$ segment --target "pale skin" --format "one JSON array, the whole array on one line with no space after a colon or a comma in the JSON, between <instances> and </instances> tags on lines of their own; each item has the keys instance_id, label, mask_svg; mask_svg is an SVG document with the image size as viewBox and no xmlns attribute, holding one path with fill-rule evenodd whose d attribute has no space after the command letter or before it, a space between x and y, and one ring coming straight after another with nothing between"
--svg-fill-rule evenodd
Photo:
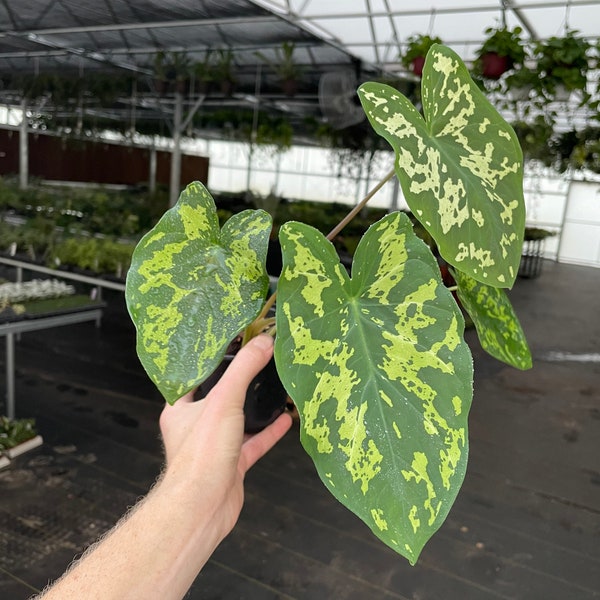
<instances>
[{"instance_id":1,"label":"pale skin","mask_svg":"<svg viewBox=\"0 0 600 600\"><path fill-rule=\"evenodd\" d=\"M48 600L122 600L148 598L174 600L183 598L199 572L222 540L230 533L238 519L244 500L244 476L249 469L285 435L291 424L291 416L284 414L262 432L250 437L244 435L243 407L246 389L253 378L268 362L273 352L273 341L268 335L260 335L243 347L217 385L202 401L194 402L192 392L171 405L166 405L160 417L160 426L166 453L166 467L159 481L147 496L99 542L68 570L66 574L38 598Z\"/></svg>"}]
</instances>

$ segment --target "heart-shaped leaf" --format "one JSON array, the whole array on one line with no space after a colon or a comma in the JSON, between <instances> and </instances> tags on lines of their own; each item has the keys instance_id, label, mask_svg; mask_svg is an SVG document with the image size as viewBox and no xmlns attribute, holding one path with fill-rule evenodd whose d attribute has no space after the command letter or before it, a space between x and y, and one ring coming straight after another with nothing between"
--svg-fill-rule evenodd
<instances>
[{"instance_id":1,"label":"heart-shaped leaf","mask_svg":"<svg viewBox=\"0 0 600 600\"><path fill-rule=\"evenodd\" d=\"M525 213L522 184L523 176L522 152L514 132L472 81L464 64L452 50L440 45L434 45L427 55L422 82L423 118L404 96L389 86L377 83L364 83L359 90L359 96L373 128L391 144L396 154L396 171L406 200L413 213L435 240L441 254L448 262L479 281L497 287L511 287L517 274L522 247Z\"/></svg>"},{"instance_id":2,"label":"heart-shaped leaf","mask_svg":"<svg viewBox=\"0 0 600 600\"><path fill-rule=\"evenodd\" d=\"M232 216L220 231L214 200L200 182L194 182L187 187L174 207L167 211L154 228L141 239L134 252L126 284L126 298L128 309L137 329L137 353L144 367L167 401L172 403L206 379L221 361L230 343L261 311L268 288L268 278L265 267L268 240L271 228L271 217L262 210L248 210Z\"/></svg>"},{"instance_id":3,"label":"heart-shaped leaf","mask_svg":"<svg viewBox=\"0 0 600 600\"><path fill-rule=\"evenodd\" d=\"M463 306L471 317L475 325L480 342L484 350L497 359L517 368L524 370L532 368L532 357L522 328L505 291L500 289L485 285L456 270L452 270L452 274L457 284L457 294Z\"/></svg>"},{"instance_id":4,"label":"heart-shaped leaf","mask_svg":"<svg viewBox=\"0 0 600 600\"><path fill-rule=\"evenodd\" d=\"M468 449L467 418L472 396L472 358L463 337L464 322L455 301L441 281L438 265L426 245L414 235L408 216L394 212L369 228L356 250L351 280L339 261L333 246L315 229L299 223L286 223L280 230L284 264L278 287L275 357L279 374L301 417L301 438L304 448L313 459L322 481L335 497L366 522L378 537L414 564L424 544L443 522L458 492L465 473Z\"/></svg>"}]
</instances>

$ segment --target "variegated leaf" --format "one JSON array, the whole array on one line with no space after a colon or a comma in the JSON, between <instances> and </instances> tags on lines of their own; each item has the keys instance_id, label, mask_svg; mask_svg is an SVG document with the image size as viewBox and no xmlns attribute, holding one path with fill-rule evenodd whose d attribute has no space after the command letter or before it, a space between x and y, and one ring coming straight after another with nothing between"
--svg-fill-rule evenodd
<instances>
[{"instance_id":1,"label":"variegated leaf","mask_svg":"<svg viewBox=\"0 0 600 600\"><path fill-rule=\"evenodd\" d=\"M144 236L135 249L126 284L127 305L137 330L137 351L144 368L170 404L207 378L221 361L229 344L260 313L268 287L265 265L271 219L267 212L250 210L234 215L220 230L214 200L200 182L194 182L187 187L174 207L167 211L153 229Z\"/></svg>"},{"instance_id":2,"label":"variegated leaf","mask_svg":"<svg viewBox=\"0 0 600 600\"><path fill-rule=\"evenodd\" d=\"M485 285L456 270L451 270L457 284L457 294L463 306L472 319L475 325L480 342L484 350L497 359L517 368L524 370L532 368L532 357L522 328L510 302L504 290Z\"/></svg>"},{"instance_id":3,"label":"variegated leaf","mask_svg":"<svg viewBox=\"0 0 600 600\"><path fill-rule=\"evenodd\" d=\"M422 81L423 118L404 96L389 86L377 83L364 83L359 90L360 99L374 129L391 144L396 154L396 170L407 202L415 216L434 238L442 256L450 263L477 280L496 287L511 287L517 274L523 239L525 213L522 184L523 174L522 151L513 130L498 113L472 81L464 64L452 50L440 45L434 45L427 56Z\"/></svg>"},{"instance_id":4,"label":"variegated leaf","mask_svg":"<svg viewBox=\"0 0 600 600\"><path fill-rule=\"evenodd\" d=\"M313 459L322 481L334 496L367 523L379 538L414 564L427 539L439 528L453 503L464 476L468 454L467 418L472 396L472 358L463 338L463 318L452 296L441 281L438 265L426 245L415 236L408 216L395 212L372 226L364 236L355 253L351 280L340 262L332 245L316 230L300 223L287 223L279 230L285 265L278 285L276 355L277 369L300 414L302 445Z\"/></svg>"}]
</instances>

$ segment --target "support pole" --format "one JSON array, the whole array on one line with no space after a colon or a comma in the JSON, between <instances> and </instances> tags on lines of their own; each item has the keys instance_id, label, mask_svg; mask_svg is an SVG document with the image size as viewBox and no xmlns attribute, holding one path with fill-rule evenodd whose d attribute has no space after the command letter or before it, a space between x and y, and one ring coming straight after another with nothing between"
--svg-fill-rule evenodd
<instances>
[{"instance_id":1,"label":"support pole","mask_svg":"<svg viewBox=\"0 0 600 600\"><path fill-rule=\"evenodd\" d=\"M27 101L24 97L21 102L22 118L20 126L19 145L19 187L23 190L28 188L28 176L29 172L28 163L28 133L27 110Z\"/></svg>"},{"instance_id":2,"label":"support pole","mask_svg":"<svg viewBox=\"0 0 600 600\"><path fill-rule=\"evenodd\" d=\"M152 146L150 150L149 165L149 190L152 195L156 192L157 168L157 150L155 146Z\"/></svg>"},{"instance_id":3,"label":"support pole","mask_svg":"<svg viewBox=\"0 0 600 600\"><path fill-rule=\"evenodd\" d=\"M14 333L7 333L6 338L6 416L10 419L15 419L15 389L14 366Z\"/></svg>"},{"instance_id":4,"label":"support pole","mask_svg":"<svg viewBox=\"0 0 600 600\"><path fill-rule=\"evenodd\" d=\"M174 206L177 201L180 192L181 168L181 143L182 131L183 109L183 96L180 92L175 92L174 122L173 133L173 145L171 165L169 201L170 206Z\"/></svg>"},{"instance_id":5,"label":"support pole","mask_svg":"<svg viewBox=\"0 0 600 600\"><path fill-rule=\"evenodd\" d=\"M399 204L399 198L400 186L398 177L395 177L393 183L393 187L390 208L390 212L394 212L398 210Z\"/></svg>"}]
</instances>

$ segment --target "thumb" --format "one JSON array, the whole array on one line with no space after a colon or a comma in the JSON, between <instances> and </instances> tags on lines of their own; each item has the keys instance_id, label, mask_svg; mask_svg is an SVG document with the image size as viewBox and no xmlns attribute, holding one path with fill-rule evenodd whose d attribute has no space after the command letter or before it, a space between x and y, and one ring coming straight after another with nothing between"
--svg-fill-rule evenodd
<instances>
[{"instance_id":1,"label":"thumb","mask_svg":"<svg viewBox=\"0 0 600 600\"><path fill-rule=\"evenodd\" d=\"M273 354L273 338L267 334L262 334L249 341L237 354L214 389L218 394L231 399L232 408L243 408L247 388L254 377L267 365Z\"/></svg>"}]
</instances>

